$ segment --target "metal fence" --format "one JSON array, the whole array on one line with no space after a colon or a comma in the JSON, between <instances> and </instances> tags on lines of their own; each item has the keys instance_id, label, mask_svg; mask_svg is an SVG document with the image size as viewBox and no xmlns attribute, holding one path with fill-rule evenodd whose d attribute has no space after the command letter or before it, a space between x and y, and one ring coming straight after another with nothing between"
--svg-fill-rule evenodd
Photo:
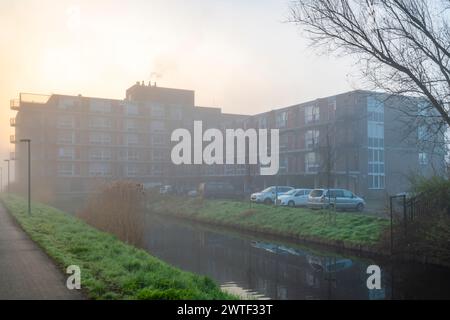
<instances>
[{"instance_id":1,"label":"metal fence","mask_svg":"<svg viewBox=\"0 0 450 320\"><path fill-rule=\"evenodd\" d=\"M391 253L394 247L394 239L403 237L406 241L411 228L409 227L415 220L434 216L438 214L445 213L450 214L450 207L446 207L445 202L440 201L425 193L412 196L406 194L404 195L390 196L390 223ZM398 234L394 236L394 231L395 227L401 227L397 230L403 231L402 234Z\"/></svg>"}]
</instances>

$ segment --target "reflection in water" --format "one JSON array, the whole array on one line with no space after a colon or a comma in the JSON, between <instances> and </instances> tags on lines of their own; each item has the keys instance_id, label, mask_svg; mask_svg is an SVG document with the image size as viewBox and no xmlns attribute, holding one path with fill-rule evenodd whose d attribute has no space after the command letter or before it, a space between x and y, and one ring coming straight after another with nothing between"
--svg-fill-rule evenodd
<instances>
[{"instance_id":1,"label":"reflection in water","mask_svg":"<svg viewBox=\"0 0 450 320\"><path fill-rule=\"evenodd\" d=\"M148 217L145 235L145 243L149 252L167 262L184 270L208 276L220 283L223 289L246 298L259 299L390 299L395 292L394 298L449 298L448 285L450 278L450 270L435 268L430 273L429 267L408 265L396 267L394 287L392 283L392 267L371 261L339 256L311 249L300 248L295 245L285 245L265 240L255 240L249 237L214 228L206 227L178 220L158 217ZM367 277L366 270L370 264L378 264L382 269L382 290L368 290L366 284ZM428 283L422 283L424 273L431 279Z\"/></svg>"}]
</instances>

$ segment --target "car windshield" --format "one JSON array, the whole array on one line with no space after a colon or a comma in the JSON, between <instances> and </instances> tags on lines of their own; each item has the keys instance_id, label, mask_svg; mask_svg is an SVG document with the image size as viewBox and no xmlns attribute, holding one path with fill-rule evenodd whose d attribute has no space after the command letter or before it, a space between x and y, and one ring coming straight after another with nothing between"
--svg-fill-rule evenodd
<instances>
[{"instance_id":1,"label":"car windshield","mask_svg":"<svg viewBox=\"0 0 450 320\"><path fill-rule=\"evenodd\" d=\"M323 194L323 190L313 190L310 194L311 197L321 197Z\"/></svg>"},{"instance_id":2,"label":"car windshield","mask_svg":"<svg viewBox=\"0 0 450 320\"><path fill-rule=\"evenodd\" d=\"M267 193L272 191L272 187L270 187L262 191L262 193Z\"/></svg>"},{"instance_id":3,"label":"car windshield","mask_svg":"<svg viewBox=\"0 0 450 320\"><path fill-rule=\"evenodd\" d=\"M292 190L286 193L284 194L287 195L293 195L299 190Z\"/></svg>"}]
</instances>

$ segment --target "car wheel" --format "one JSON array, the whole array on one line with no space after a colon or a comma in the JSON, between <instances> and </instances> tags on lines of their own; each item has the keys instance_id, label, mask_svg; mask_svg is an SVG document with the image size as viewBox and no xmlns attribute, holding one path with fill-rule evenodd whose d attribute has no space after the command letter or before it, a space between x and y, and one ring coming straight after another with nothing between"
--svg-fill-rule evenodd
<instances>
[{"instance_id":1,"label":"car wheel","mask_svg":"<svg viewBox=\"0 0 450 320\"><path fill-rule=\"evenodd\" d=\"M295 202L293 201L289 201L288 204L289 207L294 208L295 206Z\"/></svg>"},{"instance_id":2,"label":"car wheel","mask_svg":"<svg viewBox=\"0 0 450 320\"><path fill-rule=\"evenodd\" d=\"M356 208L356 209L358 212L362 212L364 209L364 205L361 203L359 203Z\"/></svg>"},{"instance_id":3,"label":"car wheel","mask_svg":"<svg viewBox=\"0 0 450 320\"><path fill-rule=\"evenodd\" d=\"M271 205L273 203L272 199L268 198L267 197L264 201L264 204L269 205Z\"/></svg>"}]
</instances>

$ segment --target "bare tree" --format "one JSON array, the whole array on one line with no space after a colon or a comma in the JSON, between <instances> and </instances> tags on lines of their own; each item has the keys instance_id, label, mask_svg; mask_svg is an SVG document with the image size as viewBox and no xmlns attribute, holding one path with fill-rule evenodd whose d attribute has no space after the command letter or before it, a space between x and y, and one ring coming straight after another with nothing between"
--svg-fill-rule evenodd
<instances>
[{"instance_id":1,"label":"bare tree","mask_svg":"<svg viewBox=\"0 0 450 320\"><path fill-rule=\"evenodd\" d=\"M427 125L430 136L437 136L436 132L441 134L450 128L450 0L296 0L291 3L289 21L297 24L302 27L313 46L323 48L340 55L354 55L361 67L363 77L377 88L394 95L403 95L423 98L427 103L406 111L416 118L420 125Z\"/></svg>"}]
</instances>

